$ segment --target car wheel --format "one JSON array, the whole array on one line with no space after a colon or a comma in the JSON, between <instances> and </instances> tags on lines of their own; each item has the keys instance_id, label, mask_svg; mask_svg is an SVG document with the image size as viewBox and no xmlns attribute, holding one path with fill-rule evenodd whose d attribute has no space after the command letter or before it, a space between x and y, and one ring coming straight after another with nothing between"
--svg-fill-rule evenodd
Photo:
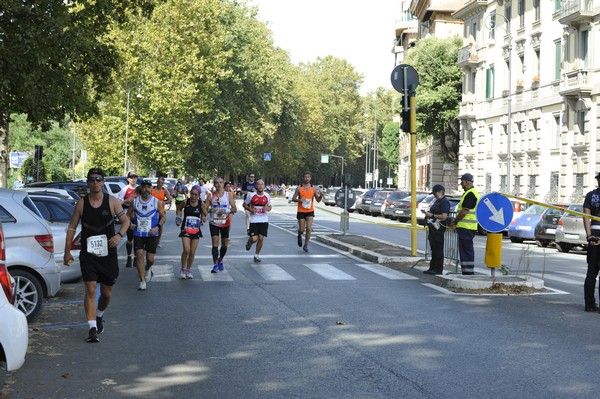
<instances>
[{"instance_id":1,"label":"car wheel","mask_svg":"<svg viewBox=\"0 0 600 399\"><path fill-rule=\"evenodd\" d=\"M548 247L549 243L549 241L543 240L536 240L536 243L538 247L542 247L544 248Z\"/></svg>"},{"instance_id":2,"label":"car wheel","mask_svg":"<svg viewBox=\"0 0 600 399\"><path fill-rule=\"evenodd\" d=\"M523 243L524 239L515 237L510 237L510 241L514 243Z\"/></svg>"},{"instance_id":3,"label":"car wheel","mask_svg":"<svg viewBox=\"0 0 600 399\"><path fill-rule=\"evenodd\" d=\"M354 213L355 210L353 209L348 209L349 214L350 213Z\"/></svg>"},{"instance_id":4,"label":"car wheel","mask_svg":"<svg viewBox=\"0 0 600 399\"><path fill-rule=\"evenodd\" d=\"M556 246L557 250L560 252L566 253L570 251L571 247L569 244L563 243L558 243L557 241Z\"/></svg>"},{"instance_id":5,"label":"car wheel","mask_svg":"<svg viewBox=\"0 0 600 399\"><path fill-rule=\"evenodd\" d=\"M41 311L44 293L41 285L35 276L24 270L14 269L9 271L11 275L15 280L15 294L13 302L14 306L25 314L25 315L29 323L36 319Z\"/></svg>"}]
</instances>

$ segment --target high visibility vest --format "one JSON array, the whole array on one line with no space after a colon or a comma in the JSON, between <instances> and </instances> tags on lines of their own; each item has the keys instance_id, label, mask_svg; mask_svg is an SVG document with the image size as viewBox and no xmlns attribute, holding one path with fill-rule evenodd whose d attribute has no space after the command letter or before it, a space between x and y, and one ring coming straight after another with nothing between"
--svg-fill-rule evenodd
<instances>
[{"instance_id":1,"label":"high visibility vest","mask_svg":"<svg viewBox=\"0 0 600 399\"><path fill-rule=\"evenodd\" d=\"M470 230L478 230L477 224L477 220L475 210L475 208L469 210L469 212L465 215L463 219L459 221L456 225L457 228L462 228ZM464 199L470 191L474 194L478 202L480 197L476 189L472 187L464 193L458 205L458 212L462 211L462 204Z\"/></svg>"}]
</instances>

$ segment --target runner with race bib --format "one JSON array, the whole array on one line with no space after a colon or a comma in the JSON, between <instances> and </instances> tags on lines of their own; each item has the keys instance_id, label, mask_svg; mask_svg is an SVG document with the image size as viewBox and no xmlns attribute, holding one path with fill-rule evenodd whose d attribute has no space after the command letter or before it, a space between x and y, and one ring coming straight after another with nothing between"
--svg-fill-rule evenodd
<instances>
[{"instance_id":1,"label":"runner with race bib","mask_svg":"<svg viewBox=\"0 0 600 399\"><path fill-rule=\"evenodd\" d=\"M177 211L176 224L182 228L179 236L182 240L183 251L181 258L181 264L180 279L193 279L191 268L195 257L195 253L202 233L200 228L202 223L207 219L207 213L204 204L199 200L200 196L200 191L198 187L194 186L190 191L190 198L186 201L182 207L178 207Z\"/></svg>"},{"instance_id":2,"label":"runner with race bib","mask_svg":"<svg viewBox=\"0 0 600 399\"><path fill-rule=\"evenodd\" d=\"M208 192L205 202L206 209L209 209L209 226L212 243L212 255L214 264L211 273L224 270L223 259L227 251L229 240L229 234L232 215L237 211L234 197L232 192L228 192L224 190L224 180L219 177L214 179L215 190L212 194ZM221 247L219 252L219 235L221 238Z\"/></svg>"}]
</instances>

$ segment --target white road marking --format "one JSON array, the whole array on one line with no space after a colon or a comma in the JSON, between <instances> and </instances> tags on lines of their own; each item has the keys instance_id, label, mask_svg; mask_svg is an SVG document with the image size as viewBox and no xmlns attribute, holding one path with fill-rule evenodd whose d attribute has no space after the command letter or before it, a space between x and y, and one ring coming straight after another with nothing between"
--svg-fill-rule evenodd
<instances>
[{"instance_id":1,"label":"white road marking","mask_svg":"<svg viewBox=\"0 0 600 399\"><path fill-rule=\"evenodd\" d=\"M328 264L316 263L318 264L303 264L308 268L319 275L328 280L355 280L355 278L348 274Z\"/></svg>"}]
</instances>

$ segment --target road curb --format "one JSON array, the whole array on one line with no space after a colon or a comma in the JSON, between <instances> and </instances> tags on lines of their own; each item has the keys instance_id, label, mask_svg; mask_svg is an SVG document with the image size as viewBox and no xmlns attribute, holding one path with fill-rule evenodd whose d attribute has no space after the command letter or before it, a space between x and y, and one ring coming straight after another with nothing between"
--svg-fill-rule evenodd
<instances>
[{"instance_id":1,"label":"road curb","mask_svg":"<svg viewBox=\"0 0 600 399\"><path fill-rule=\"evenodd\" d=\"M317 241L324 243L335 248L343 250L346 252L372 262L380 264L395 263L415 263L423 259L419 257L405 256L395 256L383 255L370 250L358 247L338 240L326 235L318 235L316 237ZM410 250L402 246L386 243L386 244L399 249Z\"/></svg>"}]
</instances>

